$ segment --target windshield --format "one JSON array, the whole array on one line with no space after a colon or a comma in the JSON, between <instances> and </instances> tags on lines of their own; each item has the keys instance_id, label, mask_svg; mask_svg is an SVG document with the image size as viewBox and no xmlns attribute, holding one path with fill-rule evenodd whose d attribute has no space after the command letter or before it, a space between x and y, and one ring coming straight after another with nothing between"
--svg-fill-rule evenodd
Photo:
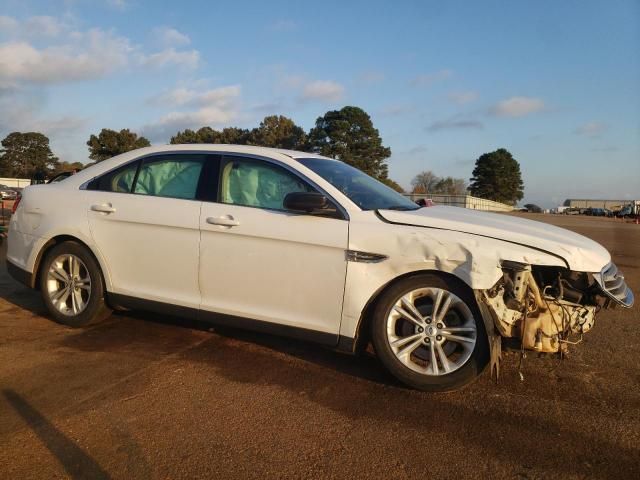
<instances>
[{"instance_id":1,"label":"windshield","mask_svg":"<svg viewBox=\"0 0 640 480\"><path fill-rule=\"evenodd\" d=\"M416 210L420 207L396 191L367 175L361 171L342 162L335 160L316 158L308 158L304 159L298 159L300 163L312 170L339 190L363 210L387 209L398 210Z\"/></svg>"}]
</instances>

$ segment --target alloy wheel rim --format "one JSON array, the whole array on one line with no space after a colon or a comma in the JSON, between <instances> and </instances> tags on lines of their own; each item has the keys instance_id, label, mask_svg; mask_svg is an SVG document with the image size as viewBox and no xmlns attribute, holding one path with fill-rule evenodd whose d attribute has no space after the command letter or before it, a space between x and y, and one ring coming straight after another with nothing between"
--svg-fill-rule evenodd
<instances>
[{"instance_id":1,"label":"alloy wheel rim","mask_svg":"<svg viewBox=\"0 0 640 480\"><path fill-rule=\"evenodd\" d=\"M88 269L82 260L78 257L72 254L64 254L55 258L52 263L47 274L47 279L46 286L50 301L56 310L65 315L70 316L74 316L83 312L87 307L91 294L91 280Z\"/></svg>"},{"instance_id":2,"label":"alloy wheel rim","mask_svg":"<svg viewBox=\"0 0 640 480\"><path fill-rule=\"evenodd\" d=\"M455 372L466 364L474 350L477 339L476 323L472 312L465 302L451 292L440 288L419 288L407 292L397 299L391 308L387 318L387 341L396 358L405 366L418 373L430 376L441 376Z\"/></svg>"}]
</instances>

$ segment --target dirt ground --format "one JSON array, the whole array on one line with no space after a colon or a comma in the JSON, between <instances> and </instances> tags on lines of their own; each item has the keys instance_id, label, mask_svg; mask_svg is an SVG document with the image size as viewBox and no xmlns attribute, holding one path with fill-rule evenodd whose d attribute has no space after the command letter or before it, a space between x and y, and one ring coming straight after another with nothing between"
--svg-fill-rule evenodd
<instances>
[{"instance_id":1,"label":"dirt ground","mask_svg":"<svg viewBox=\"0 0 640 480\"><path fill-rule=\"evenodd\" d=\"M38 294L21 287L7 276L2 250L0 270L0 478L414 478L638 478L640 470L640 307L603 311L594 329L562 364L557 358L529 355L524 362L524 382L518 375L518 356L512 353L504 359L500 384L494 385L486 373L470 387L451 394L426 394L404 388L384 372L374 357L351 357L303 342L230 330L210 331L205 325L149 314L115 315L105 323L83 330L67 329L48 320ZM640 226L604 218L528 215L536 219L567 227L605 244L638 298L640 291Z\"/></svg>"}]
</instances>

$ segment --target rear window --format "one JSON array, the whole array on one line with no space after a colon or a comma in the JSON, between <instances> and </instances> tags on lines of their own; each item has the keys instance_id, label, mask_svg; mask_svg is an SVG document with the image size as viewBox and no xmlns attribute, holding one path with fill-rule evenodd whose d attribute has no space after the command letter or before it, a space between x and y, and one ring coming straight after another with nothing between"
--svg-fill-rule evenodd
<instances>
[{"instance_id":1,"label":"rear window","mask_svg":"<svg viewBox=\"0 0 640 480\"><path fill-rule=\"evenodd\" d=\"M90 183L88 188L91 190L95 190L111 192L131 193L136 173L140 162L133 162L131 163L105 174L95 179Z\"/></svg>"},{"instance_id":2,"label":"rear window","mask_svg":"<svg viewBox=\"0 0 640 480\"><path fill-rule=\"evenodd\" d=\"M151 156L131 163L107 173L95 179L89 184L88 189L102 191L187 199L195 199L199 181L207 156L202 154L173 154Z\"/></svg>"}]
</instances>

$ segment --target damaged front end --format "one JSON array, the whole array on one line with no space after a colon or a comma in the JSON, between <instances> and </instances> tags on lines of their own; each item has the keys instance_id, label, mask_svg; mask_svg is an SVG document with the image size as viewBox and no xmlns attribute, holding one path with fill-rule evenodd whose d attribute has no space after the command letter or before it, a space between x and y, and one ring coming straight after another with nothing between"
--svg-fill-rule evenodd
<instances>
[{"instance_id":1,"label":"damaged front end","mask_svg":"<svg viewBox=\"0 0 640 480\"><path fill-rule=\"evenodd\" d=\"M583 335L593 327L597 313L602 309L618 305L625 307L631 307L633 303L633 294L626 284L623 277L613 264L609 264L598 274L571 271L561 267L538 266L506 261L502 263L503 275L493 287L480 293L481 299L492 318L497 332L502 338L512 339L523 349L549 353L566 352L568 344L580 343Z\"/></svg>"}]
</instances>

